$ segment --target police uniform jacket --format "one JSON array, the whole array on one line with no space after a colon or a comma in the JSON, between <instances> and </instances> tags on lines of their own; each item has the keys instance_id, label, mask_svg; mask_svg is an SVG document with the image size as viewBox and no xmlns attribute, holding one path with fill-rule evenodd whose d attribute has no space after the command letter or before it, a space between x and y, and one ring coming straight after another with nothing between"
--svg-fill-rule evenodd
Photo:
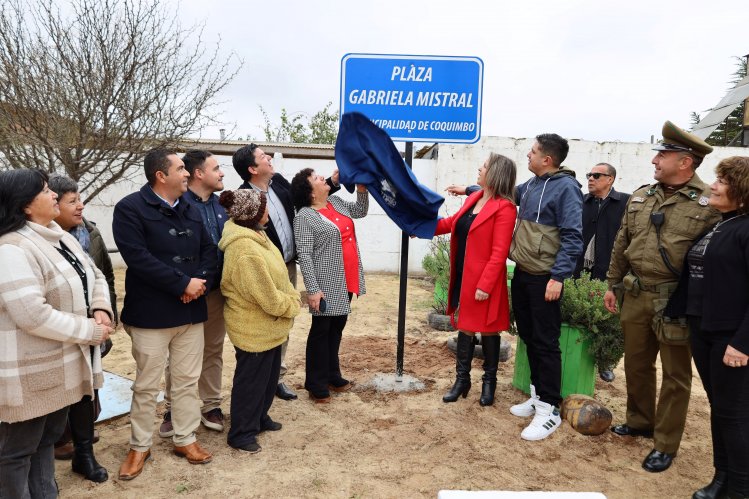
<instances>
[{"instance_id":1,"label":"police uniform jacket","mask_svg":"<svg viewBox=\"0 0 749 499\"><path fill-rule=\"evenodd\" d=\"M656 229L651 220L651 212L664 212L664 220L661 230L661 243L671 264L675 269L680 270L686 253L693 241L709 227L720 220L720 214L708 205L709 187L695 174L687 184L669 197L665 196L662 185L658 183L639 187L630 197L622 223L614 244L608 275L609 289L621 282L625 275L630 271L638 277L641 286L646 288L677 281L678 277L667 267L658 248L658 239Z\"/></svg>"},{"instance_id":2,"label":"police uniform jacket","mask_svg":"<svg viewBox=\"0 0 749 499\"><path fill-rule=\"evenodd\" d=\"M116 244L127 266L124 305L121 317L123 323L135 327L153 329L174 327L207 321L207 312L204 296L185 305L180 299L192 277L206 279L206 288L211 289L216 267L217 250L204 226L200 213L182 195L174 208L167 206L153 191L149 185L144 185L140 190L125 197L115 205L113 221L113 233Z\"/></svg>"},{"instance_id":3,"label":"police uniform jacket","mask_svg":"<svg viewBox=\"0 0 749 499\"><path fill-rule=\"evenodd\" d=\"M619 192L612 188L607 197L599 203L594 195L587 194L583 197L582 214L583 253L578 257L574 276L578 278L583 269L585 250L595 234L595 245L594 264L590 272L592 278L605 281L614 242L630 195Z\"/></svg>"}]
</instances>

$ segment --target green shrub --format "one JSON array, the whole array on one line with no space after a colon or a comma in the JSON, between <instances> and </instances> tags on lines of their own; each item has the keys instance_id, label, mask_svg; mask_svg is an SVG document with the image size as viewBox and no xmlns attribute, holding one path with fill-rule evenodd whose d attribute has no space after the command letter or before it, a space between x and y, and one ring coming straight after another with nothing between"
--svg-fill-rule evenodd
<instances>
[{"instance_id":1,"label":"green shrub","mask_svg":"<svg viewBox=\"0 0 749 499\"><path fill-rule=\"evenodd\" d=\"M617 365L624 353L624 342L619 317L607 311L603 304L603 298L608 288L606 283L602 281L591 279L589 273L583 272L578 279L565 279L562 299L560 304L562 321L582 330L582 339L590 341L590 353L595 359L599 370L613 369Z\"/></svg>"},{"instance_id":2,"label":"green shrub","mask_svg":"<svg viewBox=\"0 0 749 499\"><path fill-rule=\"evenodd\" d=\"M448 304L448 294L450 271L450 238L445 235L434 237L430 243L430 251L424 257L422 261L422 266L427 274L434 280L435 285L434 302L432 307L436 313L444 315L446 312Z\"/></svg>"}]
</instances>

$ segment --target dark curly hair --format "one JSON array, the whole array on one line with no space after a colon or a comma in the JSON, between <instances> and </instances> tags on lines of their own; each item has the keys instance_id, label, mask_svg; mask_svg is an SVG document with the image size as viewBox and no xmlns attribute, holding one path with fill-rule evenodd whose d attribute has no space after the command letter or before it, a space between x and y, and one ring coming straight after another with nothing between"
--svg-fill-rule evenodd
<instances>
[{"instance_id":1,"label":"dark curly hair","mask_svg":"<svg viewBox=\"0 0 749 499\"><path fill-rule=\"evenodd\" d=\"M314 170L310 168L305 168L298 172L293 178L291 184L291 192L294 206L297 211L304 207L312 206L312 186L309 180L310 176L314 173Z\"/></svg>"},{"instance_id":2,"label":"dark curly hair","mask_svg":"<svg viewBox=\"0 0 749 499\"><path fill-rule=\"evenodd\" d=\"M730 200L736 202L738 207L737 211L741 214L749 213L749 157L739 156L734 156L721 160L716 167L716 175L727 183L728 188L727 193Z\"/></svg>"}]
</instances>

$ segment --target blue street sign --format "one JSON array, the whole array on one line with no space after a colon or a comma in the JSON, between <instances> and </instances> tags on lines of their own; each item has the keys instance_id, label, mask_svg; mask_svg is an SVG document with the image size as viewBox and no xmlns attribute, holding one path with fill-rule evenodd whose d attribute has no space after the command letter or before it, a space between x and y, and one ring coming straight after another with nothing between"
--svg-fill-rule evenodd
<instances>
[{"instance_id":1,"label":"blue street sign","mask_svg":"<svg viewBox=\"0 0 749 499\"><path fill-rule=\"evenodd\" d=\"M480 139L483 77L483 61L476 57L428 56L370 54L347 54L341 60L340 113L359 111L388 133L393 140L411 142L473 143Z\"/></svg>"}]
</instances>

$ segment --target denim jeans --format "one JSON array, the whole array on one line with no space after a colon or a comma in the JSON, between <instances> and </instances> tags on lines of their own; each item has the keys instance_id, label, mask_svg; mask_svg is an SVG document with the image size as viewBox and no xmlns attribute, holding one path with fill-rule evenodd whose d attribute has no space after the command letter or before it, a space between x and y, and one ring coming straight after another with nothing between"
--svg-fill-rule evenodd
<instances>
[{"instance_id":1,"label":"denim jeans","mask_svg":"<svg viewBox=\"0 0 749 499\"><path fill-rule=\"evenodd\" d=\"M0 422L0 499L55 498L59 495L55 479L54 444L62 435L67 420L68 406L52 413L26 421L12 423Z\"/></svg>"}]
</instances>

